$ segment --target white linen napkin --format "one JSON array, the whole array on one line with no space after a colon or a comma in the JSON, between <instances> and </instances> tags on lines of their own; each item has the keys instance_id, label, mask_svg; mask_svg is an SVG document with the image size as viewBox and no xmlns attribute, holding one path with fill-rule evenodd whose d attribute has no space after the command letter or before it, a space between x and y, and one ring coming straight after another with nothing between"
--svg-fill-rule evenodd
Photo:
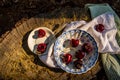
<instances>
[{"instance_id":1,"label":"white linen napkin","mask_svg":"<svg viewBox=\"0 0 120 80\"><path fill-rule=\"evenodd\" d=\"M66 25L66 29L65 27L64 31L74 30L72 29L78 29L86 31L94 38L97 43L98 48L98 52L103 53L107 52L112 53L116 53L116 54L120 52L120 47L119 47L117 42L115 38L117 31L116 25L115 24L114 17L112 13L106 13L104 14L103 14L95 18L91 21L88 23L87 23L84 21L74 21ZM53 43L49 49L48 54L41 56L39 56L40 60L48 66L51 67L55 68L59 68L59 67L55 61L54 58L53 51L54 41ZM105 28L105 30L101 33L95 30L95 26L98 24L103 24Z\"/></svg>"}]
</instances>

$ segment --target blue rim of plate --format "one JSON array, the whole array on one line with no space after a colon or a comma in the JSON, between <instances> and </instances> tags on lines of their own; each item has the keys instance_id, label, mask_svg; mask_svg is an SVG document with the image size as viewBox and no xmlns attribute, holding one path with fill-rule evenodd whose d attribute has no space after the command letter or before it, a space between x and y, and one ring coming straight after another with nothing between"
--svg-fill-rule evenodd
<instances>
[{"instance_id":1,"label":"blue rim of plate","mask_svg":"<svg viewBox=\"0 0 120 80\"><path fill-rule=\"evenodd\" d=\"M76 74L80 74L85 73L93 67L96 63L98 59L98 55L99 56L97 44L95 40L90 34L85 31L77 29L73 29L75 30L66 31L68 32L63 32L57 39L54 46L54 56L55 60L60 68L69 73ZM66 65L63 63L62 62L60 58L60 56L58 56L58 52L56 51L60 49L56 47L59 45L59 40L60 38L64 38L65 35L71 33L75 34L73 33L75 32L82 32L82 35L87 35L92 42L92 44L93 44L95 48L94 49L95 53L93 53L93 57L92 55L89 60L90 60L88 65L82 65L84 66L80 69L75 69L71 68L67 65Z\"/></svg>"}]
</instances>

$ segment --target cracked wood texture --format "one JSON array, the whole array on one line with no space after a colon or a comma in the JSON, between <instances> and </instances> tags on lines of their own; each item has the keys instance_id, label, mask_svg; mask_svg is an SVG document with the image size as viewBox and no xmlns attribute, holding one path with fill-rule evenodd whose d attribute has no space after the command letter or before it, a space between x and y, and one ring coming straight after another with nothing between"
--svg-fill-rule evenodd
<instances>
[{"instance_id":1,"label":"cracked wood texture","mask_svg":"<svg viewBox=\"0 0 120 80\"><path fill-rule=\"evenodd\" d=\"M76 75L78 74L71 74L64 71L60 69L56 69L50 68L48 67L39 60L38 56L33 54L29 49L27 44L27 40L28 36L31 31L32 30L38 27L46 26L48 28L52 30L54 29L55 32L59 32L60 26L62 26L62 24L70 22L76 20L84 20L88 21L90 20L89 15L85 13L86 12L81 9L69 9L69 7L66 11L66 9L60 10L59 9L54 11L51 13L36 15L38 16L33 17L30 19L20 23L11 31L10 32L6 32L0 40L0 79L11 80L89 80L95 77L97 73L101 70L101 60L99 59L93 68L86 72L87 73Z\"/></svg>"}]
</instances>

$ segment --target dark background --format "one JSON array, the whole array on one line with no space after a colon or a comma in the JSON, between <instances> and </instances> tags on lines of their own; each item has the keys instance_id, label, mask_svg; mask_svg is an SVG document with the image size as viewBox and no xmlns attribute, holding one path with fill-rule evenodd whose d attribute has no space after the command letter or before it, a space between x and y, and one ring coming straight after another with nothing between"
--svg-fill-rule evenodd
<instances>
[{"instance_id":1,"label":"dark background","mask_svg":"<svg viewBox=\"0 0 120 80\"><path fill-rule=\"evenodd\" d=\"M120 1L118 0L0 0L0 36L7 31L10 30L15 26L16 22L17 22L22 19L29 19L31 17L41 13L47 13L59 8L69 7L73 7L71 8L76 7L83 8L86 3L109 3L114 10L118 13L119 16L120 14L119 15L120 11L120 6L119 8Z\"/></svg>"}]
</instances>

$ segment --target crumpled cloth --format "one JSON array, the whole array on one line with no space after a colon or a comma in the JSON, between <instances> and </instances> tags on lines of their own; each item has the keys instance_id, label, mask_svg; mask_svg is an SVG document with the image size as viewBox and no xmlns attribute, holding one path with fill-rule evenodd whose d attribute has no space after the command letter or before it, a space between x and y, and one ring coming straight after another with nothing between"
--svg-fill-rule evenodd
<instances>
[{"instance_id":1,"label":"crumpled cloth","mask_svg":"<svg viewBox=\"0 0 120 80\"><path fill-rule=\"evenodd\" d=\"M120 80L120 54L114 54L104 53L106 54L101 54L101 57L104 69L109 80ZM116 39L119 45L120 45L120 18L119 17L115 12L110 6L109 4L105 3L103 4L86 4L85 6L86 10L89 10L90 12L91 18L93 19L98 16L104 13L109 12L113 14L114 16L115 23L118 31L117 32Z\"/></svg>"},{"instance_id":2,"label":"crumpled cloth","mask_svg":"<svg viewBox=\"0 0 120 80\"><path fill-rule=\"evenodd\" d=\"M113 14L111 13L106 13L104 14L103 14L95 18L91 21L88 23L87 23L84 21L74 21L66 25L65 29L63 30L66 31L72 30L74 29L78 29L86 31L94 38L97 43L98 48L98 52L102 53L105 52L116 53L120 52L120 48L117 43L115 37L117 30L115 23ZM59 68L58 64L57 66L55 59L54 61L54 56L53 51L54 41L53 43L49 49L48 54L41 56L39 56L40 60L48 66L51 67L55 68ZM95 30L95 26L98 24L103 24L105 26L105 30L101 33Z\"/></svg>"}]
</instances>

